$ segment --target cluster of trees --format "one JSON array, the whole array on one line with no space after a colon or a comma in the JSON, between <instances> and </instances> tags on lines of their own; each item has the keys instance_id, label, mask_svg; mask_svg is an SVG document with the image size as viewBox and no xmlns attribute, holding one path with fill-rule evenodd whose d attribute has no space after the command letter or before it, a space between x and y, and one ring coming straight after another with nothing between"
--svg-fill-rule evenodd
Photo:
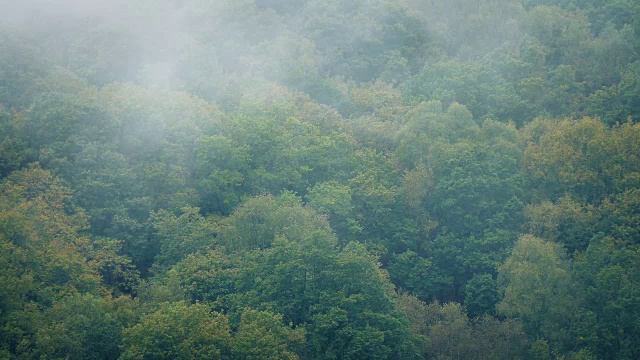
<instances>
[{"instance_id":1,"label":"cluster of trees","mask_svg":"<svg viewBox=\"0 0 640 360\"><path fill-rule=\"evenodd\" d=\"M141 1L123 8L114 5L26 2L0 23L0 240L0 357L11 359L421 359L638 359L640 353L640 126L633 121L640 118L640 4L632 0L454 0L268 0Z\"/></svg>"}]
</instances>

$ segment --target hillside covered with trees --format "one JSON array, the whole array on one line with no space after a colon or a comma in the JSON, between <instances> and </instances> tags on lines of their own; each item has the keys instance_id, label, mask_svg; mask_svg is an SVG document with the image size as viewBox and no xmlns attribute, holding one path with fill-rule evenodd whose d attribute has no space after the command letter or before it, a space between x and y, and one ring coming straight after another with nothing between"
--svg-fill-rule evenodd
<instances>
[{"instance_id":1,"label":"hillside covered with trees","mask_svg":"<svg viewBox=\"0 0 640 360\"><path fill-rule=\"evenodd\" d=\"M30 0L5 2L0 13L0 359L20 359L640 359L640 123L640 2L633 0L153 0L130 1Z\"/></svg>"}]
</instances>

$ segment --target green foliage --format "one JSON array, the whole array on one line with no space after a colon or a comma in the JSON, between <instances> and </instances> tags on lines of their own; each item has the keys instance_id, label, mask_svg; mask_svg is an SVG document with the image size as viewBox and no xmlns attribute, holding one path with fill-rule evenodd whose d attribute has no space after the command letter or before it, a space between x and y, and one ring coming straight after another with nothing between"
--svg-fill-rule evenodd
<instances>
[{"instance_id":1,"label":"green foliage","mask_svg":"<svg viewBox=\"0 0 640 360\"><path fill-rule=\"evenodd\" d=\"M471 280L466 285L465 299L464 303L468 310L469 316L474 317L480 316L484 314L488 314L490 315L495 313L495 306L500 299L496 282L490 274L475 274Z\"/></svg>"},{"instance_id":2,"label":"green foliage","mask_svg":"<svg viewBox=\"0 0 640 360\"><path fill-rule=\"evenodd\" d=\"M200 180L197 185L203 204L207 205L207 210L227 213L239 203L242 195L243 185L249 169L249 149L247 145L242 146L221 135L215 135L198 138L195 149L196 166L195 164L196 178Z\"/></svg>"},{"instance_id":3,"label":"green foliage","mask_svg":"<svg viewBox=\"0 0 640 360\"><path fill-rule=\"evenodd\" d=\"M302 207L300 199L290 193L284 193L281 197L261 196L250 199L237 208L233 215L224 219L220 225L218 243L230 250L248 250L269 248L278 237L283 237L293 240L302 240L319 236L330 241L335 242L334 236L328 222L310 209Z\"/></svg>"},{"instance_id":4,"label":"green foliage","mask_svg":"<svg viewBox=\"0 0 640 360\"><path fill-rule=\"evenodd\" d=\"M119 245L108 241L96 241L93 245L82 232L87 226L87 219L82 212L66 213L70 200L69 192L48 172L35 165L28 169L15 172L5 179L0 190L0 203L3 209L0 222L2 254L2 286L0 323L3 329L2 347L13 354L22 356L45 357L117 358L120 335L120 325L108 300L96 297L107 293L100 286L102 280L116 292L120 289L130 290L137 282L137 272L131 268L129 260L117 254Z\"/></svg>"},{"instance_id":5,"label":"green foliage","mask_svg":"<svg viewBox=\"0 0 640 360\"><path fill-rule=\"evenodd\" d=\"M212 223L201 216L198 208L188 207L184 207L181 216L176 216L164 210L152 214L151 219L159 245L159 252L154 261L154 266L158 266L158 270L168 268L190 254L200 250L204 250L213 243L213 239L215 235L215 230Z\"/></svg>"},{"instance_id":6,"label":"green foliage","mask_svg":"<svg viewBox=\"0 0 640 360\"><path fill-rule=\"evenodd\" d=\"M237 263L238 259L218 252L210 251L208 252L188 255L185 259L179 262L168 271L167 276L169 280L167 282L169 286L176 284L184 295L192 302L208 302L220 307L225 304L225 299L236 291L235 284L238 274Z\"/></svg>"},{"instance_id":7,"label":"green foliage","mask_svg":"<svg viewBox=\"0 0 640 360\"><path fill-rule=\"evenodd\" d=\"M477 273L495 273L497 268L507 257L519 229L523 204L523 186L519 163L522 156L522 151L516 140L516 131L513 126L487 121L480 128L475 124L465 107L455 104L444 114L438 114L439 103L421 105L418 109L432 106L428 121L411 120L401 132L400 145L397 151L399 157L408 161L413 170L405 175L405 189L409 204L416 215L416 223L420 228L420 246L410 249L417 254L405 253L402 257L397 256L390 265L395 282L423 300L440 299L460 301L464 300L464 284ZM402 275L395 276L394 271L402 271Z\"/></svg>"},{"instance_id":8,"label":"green foliage","mask_svg":"<svg viewBox=\"0 0 640 360\"><path fill-rule=\"evenodd\" d=\"M36 83L45 76L52 66L50 59L47 59L43 50L32 42L29 35L20 33L15 31L8 31L3 28L0 34L0 51L5 54L0 61L0 78L3 79L0 85L0 104L10 109L22 110L27 108L31 101Z\"/></svg>"},{"instance_id":9,"label":"green foliage","mask_svg":"<svg viewBox=\"0 0 640 360\"><path fill-rule=\"evenodd\" d=\"M580 121L566 120L556 124L541 134L538 139L530 142L525 152L524 163L526 173L534 192L538 191L551 197L558 197L568 194L590 202L598 202L609 196L637 186L638 159L636 155L638 126L630 122L610 129L598 119L586 118Z\"/></svg>"},{"instance_id":10,"label":"green foliage","mask_svg":"<svg viewBox=\"0 0 640 360\"><path fill-rule=\"evenodd\" d=\"M621 72L621 78L620 82L611 86L600 89L591 94L588 100L587 113L602 116L608 124L626 123L629 118L636 119L640 116L637 104L637 100L640 93L638 78L640 63L636 61L628 65L628 68Z\"/></svg>"},{"instance_id":11,"label":"green foliage","mask_svg":"<svg viewBox=\"0 0 640 360\"><path fill-rule=\"evenodd\" d=\"M440 290L444 283L445 286L450 285L450 281L434 276L434 273L431 259L422 257L413 251L408 250L399 254L394 254L390 262L388 267L391 279L397 286L421 298L429 298L431 294Z\"/></svg>"},{"instance_id":12,"label":"green foliage","mask_svg":"<svg viewBox=\"0 0 640 360\"><path fill-rule=\"evenodd\" d=\"M516 244L511 255L499 270L499 282L504 292L504 296L497 306L498 312L508 316L515 316L523 320L524 329L535 338L543 338L549 341L552 347L562 350L565 345L569 348L575 344L567 336L565 328L575 314L575 294L572 290L571 275L569 263L566 259L565 253L560 245L548 242L530 235L523 235Z\"/></svg>"},{"instance_id":13,"label":"green foliage","mask_svg":"<svg viewBox=\"0 0 640 360\"><path fill-rule=\"evenodd\" d=\"M555 204L547 201L535 205L531 204L525 210L525 214L529 219L528 224L530 233L541 238L562 243L571 255L577 251L584 251L588 245L594 232L595 215L592 208L587 206L582 205L568 196L560 198Z\"/></svg>"},{"instance_id":14,"label":"green foliage","mask_svg":"<svg viewBox=\"0 0 640 360\"><path fill-rule=\"evenodd\" d=\"M121 326L108 301L89 295L72 295L58 301L42 315L42 323L35 333L33 355L42 358L61 358L70 357L88 359L117 359L119 352Z\"/></svg>"},{"instance_id":15,"label":"green foliage","mask_svg":"<svg viewBox=\"0 0 640 360\"><path fill-rule=\"evenodd\" d=\"M232 345L234 359L280 359L295 360L299 359L298 355L289 349L299 347L304 343L304 328L300 327L296 329L292 329L282 325L282 316L270 313L246 309L243 313L238 331L233 338Z\"/></svg>"},{"instance_id":16,"label":"green foliage","mask_svg":"<svg viewBox=\"0 0 640 360\"><path fill-rule=\"evenodd\" d=\"M501 321L489 316L473 319L468 318L460 304L456 303L449 303L441 305L436 302L428 305L410 296L404 296L399 299L398 305L406 314L412 325L412 332L427 339L423 346L423 355L427 358L447 359L468 358L497 359L518 359L527 358L527 340L520 323L512 320Z\"/></svg>"},{"instance_id":17,"label":"green foliage","mask_svg":"<svg viewBox=\"0 0 640 360\"><path fill-rule=\"evenodd\" d=\"M600 209L600 220L597 226L597 229L611 235L623 244L630 245L638 244L638 222L640 218L638 210L640 203L640 192L636 189L631 189L610 199L605 201Z\"/></svg>"},{"instance_id":18,"label":"green foliage","mask_svg":"<svg viewBox=\"0 0 640 360\"><path fill-rule=\"evenodd\" d=\"M488 119L497 117L503 120L517 120L522 116L523 101L518 94L514 85L509 83L498 73L492 68L480 62L464 62L457 59L450 59L426 65L422 71L407 82L408 95L422 99L440 101L446 106L456 103L466 106L477 119ZM530 115L525 113L524 117Z\"/></svg>"},{"instance_id":19,"label":"green foliage","mask_svg":"<svg viewBox=\"0 0 640 360\"><path fill-rule=\"evenodd\" d=\"M157 0L126 5L13 1L0 21L0 358L172 358L371 359L453 358L640 359L638 246L640 234L640 127L634 122L640 114L640 4L633 0L299 0L185 1Z\"/></svg>"},{"instance_id":20,"label":"green foliage","mask_svg":"<svg viewBox=\"0 0 640 360\"><path fill-rule=\"evenodd\" d=\"M158 310L142 316L140 323L123 330L122 340L123 342L121 359L184 359L207 358L229 359L231 351L231 339L230 330L227 319L220 313L211 313L207 306L203 304L197 304L189 305L183 302L160 304Z\"/></svg>"},{"instance_id":21,"label":"green foliage","mask_svg":"<svg viewBox=\"0 0 640 360\"><path fill-rule=\"evenodd\" d=\"M639 253L638 244L630 245L611 237L604 237L600 235L594 238L584 255L576 260L576 275L578 282L585 290L584 310L594 318L581 332L584 342L594 355L605 358L609 357L632 358L638 352L634 342L639 330L637 321L638 309L635 305L640 294L638 259Z\"/></svg>"},{"instance_id":22,"label":"green foliage","mask_svg":"<svg viewBox=\"0 0 640 360\"><path fill-rule=\"evenodd\" d=\"M361 233L363 229L355 218L355 214L352 202L351 190L348 186L342 185L334 181L318 183L309 191L306 197L308 202L308 206L315 210L319 214L328 216L331 227L342 241L346 241L351 240Z\"/></svg>"},{"instance_id":23,"label":"green foliage","mask_svg":"<svg viewBox=\"0 0 640 360\"><path fill-rule=\"evenodd\" d=\"M0 184L0 205L2 209L0 219L0 239L6 251L3 255L4 268L12 282L28 281L28 286L5 290L10 298L16 297L23 301L34 300L46 304L63 294L81 291L98 292L99 278L86 260L91 247L86 236L79 233L87 227L87 218L81 211L68 215L64 212L70 197L69 190L65 188L47 171L34 164L30 168L13 173Z\"/></svg>"},{"instance_id":24,"label":"green foliage","mask_svg":"<svg viewBox=\"0 0 640 360\"><path fill-rule=\"evenodd\" d=\"M567 63L567 59L571 57L570 51L576 48L577 45L589 40L591 34L587 17L579 13L568 11L558 7L548 6L537 6L529 11L524 22L524 31L538 42L545 50L544 64L553 67L558 65Z\"/></svg>"},{"instance_id":25,"label":"green foliage","mask_svg":"<svg viewBox=\"0 0 640 360\"><path fill-rule=\"evenodd\" d=\"M216 306L229 312L235 320L245 307L281 313L283 317L277 322L306 327L306 344L297 345L305 355L314 358L319 356L336 357L346 354L352 359L377 353L380 358L390 358L402 352L407 343L404 337L405 325L394 311L392 286L372 255L361 245L352 242L340 251L334 236L325 220L308 209L301 207L296 198L286 194L278 198L261 197L248 200L221 228L221 238L229 253L225 255L213 252L187 257L168 272L168 282L176 281L180 290L193 300L212 301ZM260 350L254 348L243 350L250 354ZM280 227L283 217L287 219L287 226ZM288 334L298 339L301 332ZM245 318L242 314L240 328ZM241 240L250 237L256 240Z\"/></svg>"}]
</instances>

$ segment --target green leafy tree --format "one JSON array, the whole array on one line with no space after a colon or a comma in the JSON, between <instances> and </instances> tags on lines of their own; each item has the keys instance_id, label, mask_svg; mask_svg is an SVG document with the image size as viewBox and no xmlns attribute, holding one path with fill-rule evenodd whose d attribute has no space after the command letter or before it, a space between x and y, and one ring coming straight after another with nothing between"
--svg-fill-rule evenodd
<instances>
[{"instance_id":1,"label":"green leafy tree","mask_svg":"<svg viewBox=\"0 0 640 360\"><path fill-rule=\"evenodd\" d=\"M300 205L300 200L287 193L278 198L262 197L250 199L221 224L219 243L226 255L214 252L186 257L168 272L168 281L177 283L179 291L195 300L210 300L218 308L226 310L233 322L241 320L245 307L282 314L282 323L306 329L305 344L300 351L306 357L390 358L410 354L410 344L406 338L406 326L402 318L394 309L394 292L385 272L380 269L375 257L369 254L363 245L352 242L340 251L337 240L325 218Z\"/></svg>"},{"instance_id":2,"label":"green leafy tree","mask_svg":"<svg viewBox=\"0 0 640 360\"><path fill-rule=\"evenodd\" d=\"M28 40L28 35L20 32L3 30L0 34L0 51L7 55L0 60L0 77L4 80L0 86L0 103L4 106L10 109L22 110L27 108L31 101L36 83L48 73L52 67L50 60L45 55L41 48L32 42Z\"/></svg>"},{"instance_id":3,"label":"green leafy tree","mask_svg":"<svg viewBox=\"0 0 640 360\"><path fill-rule=\"evenodd\" d=\"M492 359L523 359L528 358L528 342L520 322L512 320L499 320L489 316L484 316L480 318L468 318L465 309L458 303L439 304L438 302L427 304L411 296L404 295L399 298L398 307L407 314L413 333L423 339L422 352L423 356L427 358L446 359L471 358Z\"/></svg>"},{"instance_id":4,"label":"green leafy tree","mask_svg":"<svg viewBox=\"0 0 640 360\"><path fill-rule=\"evenodd\" d=\"M562 243L570 254L574 254L574 252L586 250L593 235L597 214L591 206L582 205L568 195L557 200L555 204L547 201L537 204L531 204L526 207L525 214L528 218L527 227L532 235L552 241Z\"/></svg>"},{"instance_id":5,"label":"green leafy tree","mask_svg":"<svg viewBox=\"0 0 640 360\"><path fill-rule=\"evenodd\" d=\"M306 197L308 202L308 206L315 210L318 214L327 215L332 228L336 233L341 241L346 242L355 238L358 234L362 232L362 228L355 218L355 214L352 202L351 190L348 186L340 184L334 181L318 183L309 191Z\"/></svg>"},{"instance_id":6,"label":"green leafy tree","mask_svg":"<svg viewBox=\"0 0 640 360\"><path fill-rule=\"evenodd\" d=\"M498 312L504 315L515 317L522 319L525 331L535 338L543 338L550 342L552 348L562 351L575 345L575 340L568 338L567 329L576 313L576 297L571 280L571 270L563 248L558 244L548 242L530 235L523 235L516 244L511 255L500 268L498 281L504 292L504 297L497 305Z\"/></svg>"},{"instance_id":7,"label":"green leafy tree","mask_svg":"<svg viewBox=\"0 0 640 360\"><path fill-rule=\"evenodd\" d=\"M639 250L636 242L632 245L609 236L600 235L595 236L590 245L583 255L576 260L575 275L577 282L584 290L584 311L591 321L583 321L577 332L585 346L598 358L634 358L637 354L636 340L639 334L638 322L633 319L638 319L638 309L636 305L640 292L640 284L638 280L639 267L638 263Z\"/></svg>"},{"instance_id":8,"label":"green leafy tree","mask_svg":"<svg viewBox=\"0 0 640 360\"><path fill-rule=\"evenodd\" d=\"M298 349L304 344L305 338L304 327L299 327L296 329L292 329L282 324L282 316L262 311L258 311L247 309L242 314L239 328L232 341L233 359L279 359L296 360L300 358L293 350Z\"/></svg>"},{"instance_id":9,"label":"green leafy tree","mask_svg":"<svg viewBox=\"0 0 640 360\"><path fill-rule=\"evenodd\" d=\"M28 146L27 140L20 136L22 127L24 124L24 113L13 113L6 110L4 106L0 105L0 132L4 134L0 146L0 178L4 178L12 172L24 166L33 156L32 151Z\"/></svg>"},{"instance_id":10,"label":"green leafy tree","mask_svg":"<svg viewBox=\"0 0 640 360\"><path fill-rule=\"evenodd\" d=\"M473 318L486 314L491 315L495 313L495 305L500 301L500 295L498 290L497 283L491 274L475 274L467 283L465 289L465 303L469 316Z\"/></svg>"},{"instance_id":11,"label":"green leafy tree","mask_svg":"<svg viewBox=\"0 0 640 360\"><path fill-rule=\"evenodd\" d=\"M53 306L45 311L42 316L42 323L37 330L35 336L35 348L32 355L39 358L63 358L70 357L88 359L117 359L119 354L120 335L121 327L112 305L109 301L90 295L80 295L76 294L56 301Z\"/></svg>"},{"instance_id":12,"label":"green leafy tree","mask_svg":"<svg viewBox=\"0 0 640 360\"><path fill-rule=\"evenodd\" d=\"M197 304L189 305L183 302L160 304L157 310L142 316L140 323L123 330L121 359L185 359L208 358L229 359L231 355L231 337L228 322L224 315L217 313L211 313L208 307L204 304Z\"/></svg>"},{"instance_id":13,"label":"green leafy tree","mask_svg":"<svg viewBox=\"0 0 640 360\"><path fill-rule=\"evenodd\" d=\"M226 214L238 204L247 191L245 183L250 169L250 161L249 146L239 144L221 135L215 135L199 138L196 143L195 150L195 177L202 202L206 205L206 210Z\"/></svg>"},{"instance_id":14,"label":"green leafy tree","mask_svg":"<svg viewBox=\"0 0 640 360\"><path fill-rule=\"evenodd\" d=\"M305 239L317 233L329 234L333 237L330 226L327 221L310 209L301 206L300 199L291 193L285 193L279 197L267 196L259 196L248 200L236 209L233 215L223 220L220 225L217 243L230 250L248 250L269 248L275 239L281 235L289 239Z\"/></svg>"},{"instance_id":15,"label":"green leafy tree","mask_svg":"<svg viewBox=\"0 0 640 360\"><path fill-rule=\"evenodd\" d=\"M631 123L609 128L598 119L586 118L579 121L565 120L548 127L536 140L530 142L525 152L524 162L525 172L531 184L533 196L538 199L560 197L568 193L578 199L597 203L612 195L636 186L638 157L634 154L637 147L638 126Z\"/></svg>"},{"instance_id":16,"label":"green leafy tree","mask_svg":"<svg viewBox=\"0 0 640 360\"><path fill-rule=\"evenodd\" d=\"M204 251L213 243L213 239L215 235L215 229L212 222L201 216L198 208L188 207L184 207L181 215L177 216L164 210L152 214L151 219L157 240L159 244L159 252L154 261L154 265L160 271L168 268L190 254L200 250Z\"/></svg>"},{"instance_id":17,"label":"green leafy tree","mask_svg":"<svg viewBox=\"0 0 640 360\"><path fill-rule=\"evenodd\" d=\"M3 329L0 343L4 350L16 355L30 353L37 345L36 332L39 327L40 309L45 309L69 295L81 293L97 295L105 294L98 271L89 260L93 250L88 237L81 232L87 227L87 216L79 211L70 211L70 191L48 172L34 163L29 168L14 172L0 183L0 247L2 248L0 278L3 284L0 288L0 325Z\"/></svg>"}]
</instances>

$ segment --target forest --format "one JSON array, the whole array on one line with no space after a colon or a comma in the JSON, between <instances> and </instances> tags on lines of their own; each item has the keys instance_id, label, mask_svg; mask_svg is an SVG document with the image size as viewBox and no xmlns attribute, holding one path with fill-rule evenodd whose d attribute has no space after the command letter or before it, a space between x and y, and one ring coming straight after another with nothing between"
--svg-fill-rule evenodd
<instances>
[{"instance_id":1,"label":"forest","mask_svg":"<svg viewBox=\"0 0 640 360\"><path fill-rule=\"evenodd\" d=\"M541 360L640 359L640 122L640 1L631 0L3 0L0 7L0 359L346 359L531 359Z\"/></svg>"}]
</instances>

